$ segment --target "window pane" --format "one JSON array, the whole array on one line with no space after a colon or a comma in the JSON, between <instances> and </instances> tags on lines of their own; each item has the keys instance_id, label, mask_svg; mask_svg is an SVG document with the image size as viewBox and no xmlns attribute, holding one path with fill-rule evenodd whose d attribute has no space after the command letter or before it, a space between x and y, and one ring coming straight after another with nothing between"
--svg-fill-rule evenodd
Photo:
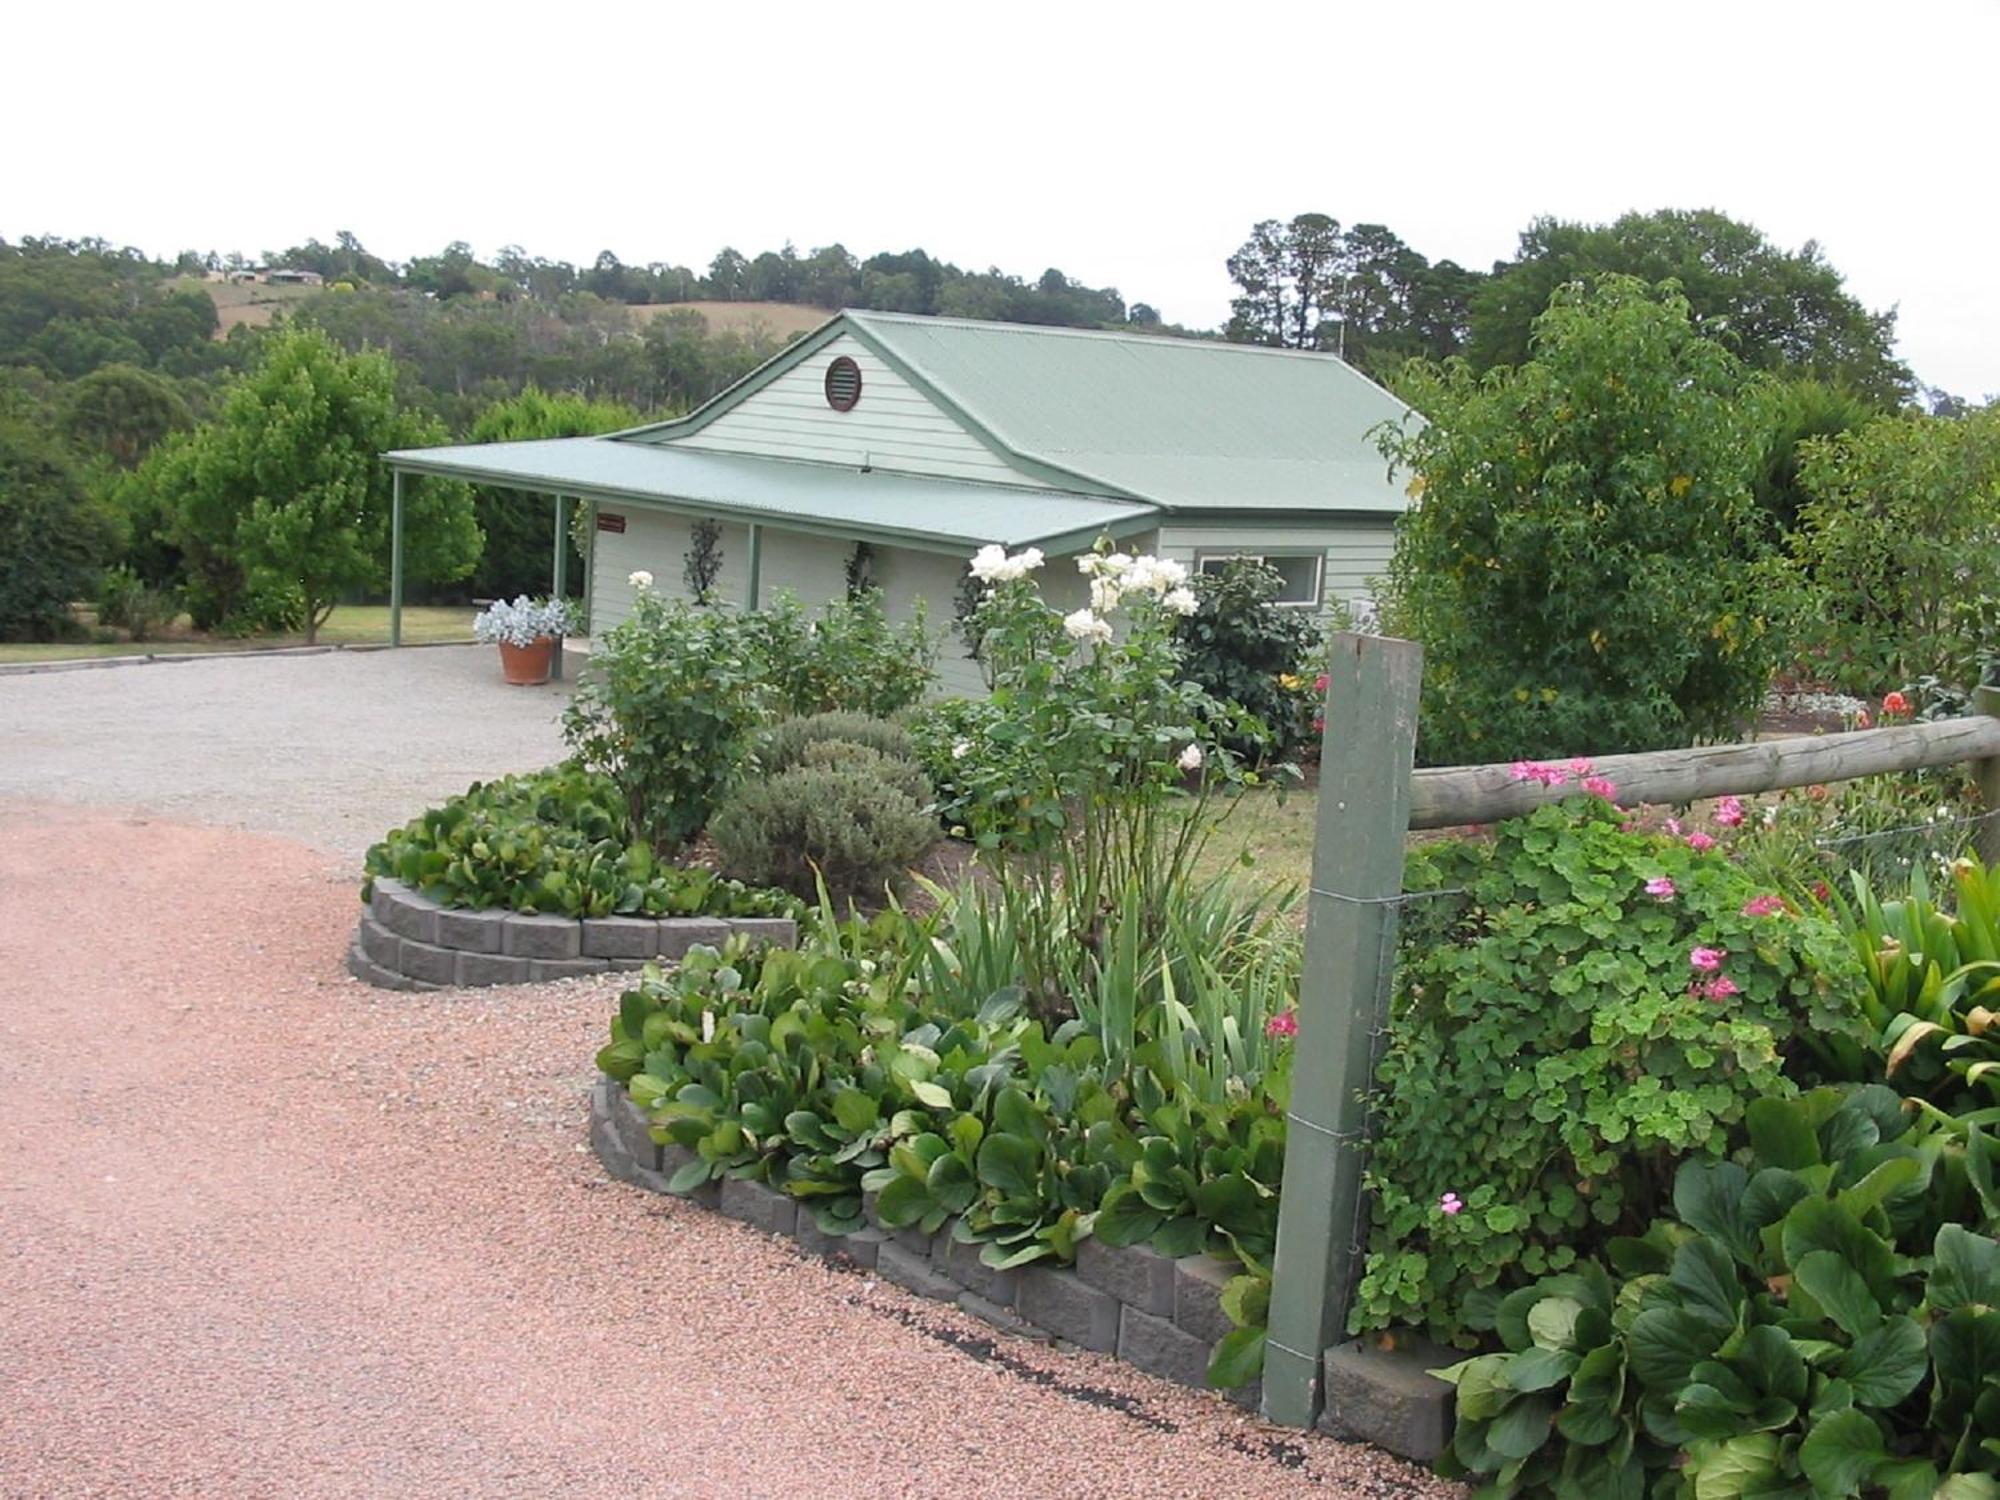
<instances>
[{"instance_id":1,"label":"window pane","mask_svg":"<svg viewBox=\"0 0 2000 1500\"><path fill-rule=\"evenodd\" d=\"M1267 556L1266 563L1279 573L1283 581L1278 600L1283 603L1312 604L1318 603L1318 558L1310 555Z\"/></svg>"},{"instance_id":2,"label":"window pane","mask_svg":"<svg viewBox=\"0 0 2000 1500\"><path fill-rule=\"evenodd\" d=\"M1198 566L1200 571L1205 574L1218 575L1222 573L1235 558L1226 556L1210 556L1201 559Z\"/></svg>"}]
</instances>

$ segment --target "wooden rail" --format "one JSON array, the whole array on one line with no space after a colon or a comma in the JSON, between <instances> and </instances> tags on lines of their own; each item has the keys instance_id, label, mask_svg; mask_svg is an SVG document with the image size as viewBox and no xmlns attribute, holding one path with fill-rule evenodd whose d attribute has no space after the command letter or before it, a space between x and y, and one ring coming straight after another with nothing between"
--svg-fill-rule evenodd
<instances>
[{"instance_id":1,"label":"wooden rail","mask_svg":"<svg viewBox=\"0 0 2000 1500\"><path fill-rule=\"evenodd\" d=\"M1593 758L1594 770L1614 783L1620 805L1675 804L1728 795L1744 795L1884 773L2000 759L2000 719L1982 714L1960 719L1746 743ZM1575 783L1550 787L1533 781L1515 781L1509 764L1419 769L1412 777L1409 828L1430 829L1494 822L1577 793Z\"/></svg>"}]
</instances>

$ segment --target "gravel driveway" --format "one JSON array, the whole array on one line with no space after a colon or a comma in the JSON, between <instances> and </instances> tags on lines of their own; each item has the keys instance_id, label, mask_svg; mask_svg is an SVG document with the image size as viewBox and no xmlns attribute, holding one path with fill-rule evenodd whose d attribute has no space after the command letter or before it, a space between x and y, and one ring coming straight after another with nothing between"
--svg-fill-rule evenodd
<instances>
[{"instance_id":1,"label":"gravel driveway","mask_svg":"<svg viewBox=\"0 0 2000 1500\"><path fill-rule=\"evenodd\" d=\"M612 977L425 996L375 991L345 977L340 962L357 911L352 859L379 830L472 778L553 759L557 692L503 689L485 652L426 650L0 677L0 1466L0 1497L453 1497L1029 1495L1443 1497L1458 1491L1375 1451L1270 1427L1216 1397L1172 1387L1110 1360L1014 1340L858 1271L837 1271L735 1221L608 1181L584 1144L586 1095L617 987Z\"/></svg>"},{"instance_id":2,"label":"gravel driveway","mask_svg":"<svg viewBox=\"0 0 2000 1500\"><path fill-rule=\"evenodd\" d=\"M492 647L465 646L319 654L192 657L95 669L0 676L0 796L130 807L169 817L276 832L357 865L367 846L432 803L480 779L550 764L565 753L557 721L567 695L563 683L528 689L504 685Z\"/></svg>"}]
</instances>

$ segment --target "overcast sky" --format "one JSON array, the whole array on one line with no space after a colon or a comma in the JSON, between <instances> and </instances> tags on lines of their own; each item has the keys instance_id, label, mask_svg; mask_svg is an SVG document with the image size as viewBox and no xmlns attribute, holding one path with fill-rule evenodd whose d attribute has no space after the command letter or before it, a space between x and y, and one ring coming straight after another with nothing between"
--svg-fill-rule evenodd
<instances>
[{"instance_id":1,"label":"overcast sky","mask_svg":"<svg viewBox=\"0 0 2000 1500\"><path fill-rule=\"evenodd\" d=\"M1922 380L1971 397L2000 392L2000 200L1989 179L2000 0L1870 3L1426 3L1209 5L776 3L385 6L21 5L4 22L12 64L0 109L0 236L95 234L163 255L187 247L254 254L351 228L376 253L400 260L463 238L484 256L506 244L585 264L607 246L625 260L704 265L717 249L842 244L861 255L916 246L974 269L989 264L1032 278L1050 265L1200 327L1223 320L1231 289L1222 264L1255 220L1311 210L1388 225L1423 254L1485 269L1536 214L1599 222L1629 208L1718 207L1792 247L1815 238L1867 306L1900 308L1901 351Z\"/></svg>"}]
</instances>

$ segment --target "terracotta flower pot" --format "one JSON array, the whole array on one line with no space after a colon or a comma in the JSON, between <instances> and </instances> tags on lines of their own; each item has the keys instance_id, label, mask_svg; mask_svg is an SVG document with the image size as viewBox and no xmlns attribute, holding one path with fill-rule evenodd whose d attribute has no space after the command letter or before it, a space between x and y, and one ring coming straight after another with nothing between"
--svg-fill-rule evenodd
<instances>
[{"instance_id":1,"label":"terracotta flower pot","mask_svg":"<svg viewBox=\"0 0 2000 1500\"><path fill-rule=\"evenodd\" d=\"M505 681L511 685L541 685L549 680L556 640L549 636L541 636L527 646L516 646L503 641L499 646Z\"/></svg>"}]
</instances>

